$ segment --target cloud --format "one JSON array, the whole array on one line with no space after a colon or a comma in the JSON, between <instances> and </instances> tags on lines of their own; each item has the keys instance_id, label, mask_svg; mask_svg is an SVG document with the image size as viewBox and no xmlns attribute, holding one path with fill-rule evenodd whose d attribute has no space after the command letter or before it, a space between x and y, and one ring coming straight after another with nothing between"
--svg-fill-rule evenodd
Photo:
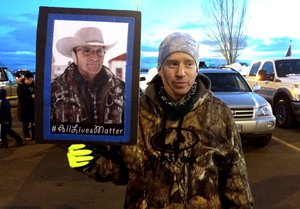
<instances>
[{"instance_id":1,"label":"cloud","mask_svg":"<svg viewBox=\"0 0 300 209\"><path fill-rule=\"evenodd\" d=\"M267 42L265 38L260 38L248 37L248 45L245 49L241 50L239 54L240 54L239 59L246 60L249 62L251 62L256 59L270 58L283 57L285 56L289 46L290 42L290 37L279 37L269 38L268 38ZM300 53L299 45L300 43L300 39L293 39L292 42L292 56L299 57Z\"/></svg>"},{"instance_id":2,"label":"cloud","mask_svg":"<svg viewBox=\"0 0 300 209\"><path fill-rule=\"evenodd\" d=\"M178 29L183 30L196 30L194 29L202 30L205 26L200 22L201 21L197 19L193 21L182 22L179 26L177 26Z\"/></svg>"},{"instance_id":3,"label":"cloud","mask_svg":"<svg viewBox=\"0 0 300 209\"><path fill-rule=\"evenodd\" d=\"M29 23L32 21L29 22L25 20L24 21L18 20L13 20L8 18L4 18L0 16L0 39L1 49L2 51L6 51L15 50L16 46L18 49L16 50L28 50L28 48L32 49L35 48L36 32L36 24L35 26Z\"/></svg>"},{"instance_id":4,"label":"cloud","mask_svg":"<svg viewBox=\"0 0 300 209\"><path fill-rule=\"evenodd\" d=\"M149 52L158 51L158 47L156 46L150 46L146 44L143 44L141 47L141 51L144 52Z\"/></svg>"},{"instance_id":5,"label":"cloud","mask_svg":"<svg viewBox=\"0 0 300 209\"><path fill-rule=\"evenodd\" d=\"M248 37L248 46L246 49L248 53L250 52L254 54L256 54L260 56L269 56L267 57L274 56L285 56L285 55L290 43L290 37L269 38L267 44L266 43L265 39L254 38ZM295 39L293 40L292 41L292 50L294 55L299 55L297 48L298 49L299 49L300 39Z\"/></svg>"},{"instance_id":6,"label":"cloud","mask_svg":"<svg viewBox=\"0 0 300 209\"><path fill-rule=\"evenodd\" d=\"M14 66L14 68L27 64L34 69L35 61L36 30L38 15L38 7L41 5L47 6L89 8L116 9L124 9L135 10L135 1L126 2L122 0L100 1L89 0L76 2L70 0L66 1L56 0L49 1L45 0L27 0L29 1L5 1L1 4L2 12L0 15L0 61L4 64ZM192 0L188 2L181 0L176 0L176 4L172 4L160 0L146 1L141 0L139 8L142 13L141 62L143 65L150 66L156 65L159 45L163 38L169 34L176 31L186 32L190 34L198 40L200 45L200 54L202 58L217 58L222 59L222 55L216 49L209 46L205 26L206 22L201 11L201 5L206 4L197 0ZM297 27L300 16L298 9L296 0L287 0L283 3L279 1L263 0L249 0L248 13L250 16L245 33L248 37L248 45L244 50L240 51L239 59L245 59L250 60L260 58L266 56L284 56L289 45L290 39L293 41L292 46L293 56L300 55L300 39L298 39L300 28ZM29 5L23 5L25 3Z\"/></svg>"},{"instance_id":7,"label":"cloud","mask_svg":"<svg viewBox=\"0 0 300 209\"><path fill-rule=\"evenodd\" d=\"M253 0L249 1L248 13L250 16L250 20L247 26L247 35L257 38L261 38L278 37L278 38L287 36L290 37L297 37L300 32L300 28L297 27L300 16L298 4L296 0L286 0L283 2L276 2L269 0Z\"/></svg>"},{"instance_id":8,"label":"cloud","mask_svg":"<svg viewBox=\"0 0 300 209\"><path fill-rule=\"evenodd\" d=\"M14 70L23 67L34 69L35 63L35 56L36 34L36 27L37 15L29 14L16 15L15 17L4 15L0 15L0 47L1 45L0 54L0 60L1 64L13 69Z\"/></svg>"},{"instance_id":9,"label":"cloud","mask_svg":"<svg viewBox=\"0 0 300 209\"><path fill-rule=\"evenodd\" d=\"M12 52L3 52L0 54L5 55L7 56L8 55L15 55L13 56L20 55L34 56L36 55L35 51L14 51Z\"/></svg>"},{"instance_id":10,"label":"cloud","mask_svg":"<svg viewBox=\"0 0 300 209\"><path fill-rule=\"evenodd\" d=\"M14 71L18 69L25 68L29 69L30 70L35 70L35 52L27 51L20 51L16 52L1 52L0 55L0 64L3 66L5 66Z\"/></svg>"}]
</instances>

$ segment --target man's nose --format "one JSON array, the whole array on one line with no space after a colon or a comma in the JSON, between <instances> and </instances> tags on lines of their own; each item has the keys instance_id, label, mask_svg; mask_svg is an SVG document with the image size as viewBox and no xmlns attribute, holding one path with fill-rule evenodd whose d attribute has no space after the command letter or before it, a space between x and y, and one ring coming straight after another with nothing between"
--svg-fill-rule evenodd
<instances>
[{"instance_id":1,"label":"man's nose","mask_svg":"<svg viewBox=\"0 0 300 209\"><path fill-rule=\"evenodd\" d=\"M96 58L100 57L98 56L96 51L92 51L92 52L89 57Z\"/></svg>"},{"instance_id":2,"label":"man's nose","mask_svg":"<svg viewBox=\"0 0 300 209\"><path fill-rule=\"evenodd\" d=\"M178 67L176 74L177 76L181 76L179 77L185 76L186 70L185 65L184 64L180 64Z\"/></svg>"}]
</instances>

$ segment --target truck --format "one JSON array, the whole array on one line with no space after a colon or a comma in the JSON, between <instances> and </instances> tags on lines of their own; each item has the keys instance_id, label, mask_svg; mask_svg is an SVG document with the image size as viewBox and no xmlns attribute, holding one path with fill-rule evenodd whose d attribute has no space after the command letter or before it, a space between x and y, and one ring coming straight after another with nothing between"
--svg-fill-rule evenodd
<instances>
[{"instance_id":1,"label":"truck","mask_svg":"<svg viewBox=\"0 0 300 209\"><path fill-rule=\"evenodd\" d=\"M270 59L254 60L251 65L248 73L245 78L248 83L254 92L260 95L266 99L272 106L273 112L276 118L276 125L281 128L289 128L293 126L296 121L300 122L300 58L285 57L283 58L274 58Z\"/></svg>"}]
</instances>

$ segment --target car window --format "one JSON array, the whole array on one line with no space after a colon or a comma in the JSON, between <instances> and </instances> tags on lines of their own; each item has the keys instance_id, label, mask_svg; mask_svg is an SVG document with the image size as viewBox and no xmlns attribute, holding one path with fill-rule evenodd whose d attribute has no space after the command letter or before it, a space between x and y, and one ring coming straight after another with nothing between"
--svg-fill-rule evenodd
<instances>
[{"instance_id":1,"label":"car window","mask_svg":"<svg viewBox=\"0 0 300 209\"><path fill-rule=\"evenodd\" d=\"M290 60L279 60L275 62L278 77L286 77L290 75L296 74L300 74L300 59L292 59Z\"/></svg>"},{"instance_id":2,"label":"car window","mask_svg":"<svg viewBox=\"0 0 300 209\"><path fill-rule=\"evenodd\" d=\"M250 71L249 76L256 76L258 70L260 66L261 62L256 62L258 63L254 63L251 68Z\"/></svg>"},{"instance_id":3,"label":"car window","mask_svg":"<svg viewBox=\"0 0 300 209\"><path fill-rule=\"evenodd\" d=\"M7 70L5 70L5 72L7 76L8 80L10 83L10 84L14 84L12 85L16 84L16 80L15 77L12 72L11 72Z\"/></svg>"},{"instance_id":4,"label":"car window","mask_svg":"<svg viewBox=\"0 0 300 209\"><path fill-rule=\"evenodd\" d=\"M250 92L251 90L242 76L238 73L204 73L210 78L212 85L211 90L214 92Z\"/></svg>"},{"instance_id":5,"label":"car window","mask_svg":"<svg viewBox=\"0 0 300 209\"><path fill-rule=\"evenodd\" d=\"M0 81L6 81L7 80L5 75L4 70L0 69Z\"/></svg>"},{"instance_id":6,"label":"car window","mask_svg":"<svg viewBox=\"0 0 300 209\"><path fill-rule=\"evenodd\" d=\"M261 71L263 71L265 75L264 80L266 80L273 81L275 76L275 74L273 64L273 63L268 61L264 63L261 69Z\"/></svg>"},{"instance_id":7,"label":"car window","mask_svg":"<svg viewBox=\"0 0 300 209\"><path fill-rule=\"evenodd\" d=\"M272 62L265 62L263 66L262 65L262 70L265 70L267 74L274 74L274 70Z\"/></svg>"}]
</instances>

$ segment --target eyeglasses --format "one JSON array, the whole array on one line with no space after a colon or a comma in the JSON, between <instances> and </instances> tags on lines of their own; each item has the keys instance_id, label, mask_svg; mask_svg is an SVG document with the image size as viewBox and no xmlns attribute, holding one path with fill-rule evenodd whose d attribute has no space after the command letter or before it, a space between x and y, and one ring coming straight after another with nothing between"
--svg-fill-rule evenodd
<instances>
[{"instance_id":1,"label":"eyeglasses","mask_svg":"<svg viewBox=\"0 0 300 209\"><path fill-rule=\"evenodd\" d=\"M100 49L94 50L90 48L85 48L83 49L75 49L75 51L81 51L84 56L88 57L95 54L99 57L100 57L104 56L105 52L103 49Z\"/></svg>"}]
</instances>

